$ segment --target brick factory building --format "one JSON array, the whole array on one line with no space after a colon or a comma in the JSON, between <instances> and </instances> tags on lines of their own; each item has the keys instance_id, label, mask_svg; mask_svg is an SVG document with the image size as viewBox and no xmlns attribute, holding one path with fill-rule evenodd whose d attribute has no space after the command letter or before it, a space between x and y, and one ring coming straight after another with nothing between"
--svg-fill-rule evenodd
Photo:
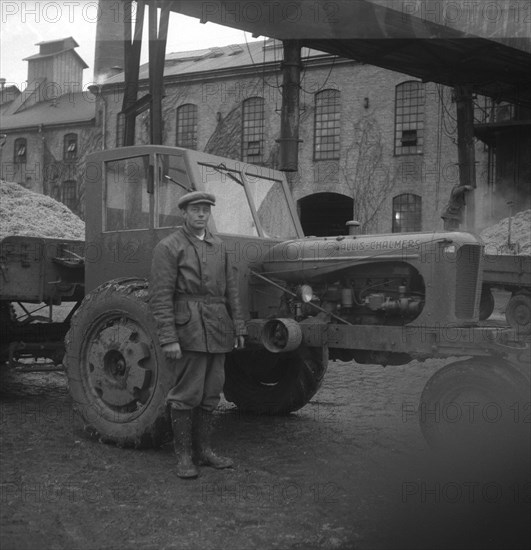
<instances>
[{"instance_id":1,"label":"brick factory building","mask_svg":"<svg viewBox=\"0 0 531 550\"><path fill-rule=\"evenodd\" d=\"M419 81L399 73L314 51L302 50L303 66L301 88L299 167L297 172L287 174L305 232L314 235L345 234L345 222L354 218L361 222L363 232L427 231L441 228L440 212L447 203L451 188L458 182L456 117L451 88ZM197 149L251 163L277 168L279 153L282 43L267 39L250 43L166 54L163 112L163 144ZM108 148L121 145L123 118L121 113L124 85L122 73L107 79L99 89L97 107L100 120L105 121L104 146ZM489 201L487 152L482 142L476 146L478 183L476 198L479 212L487 212L483 206ZM149 113L146 109L137 119L135 143L149 143ZM148 92L148 64L140 68L140 97Z\"/></svg>"},{"instance_id":2,"label":"brick factory building","mask_svg":"<svg viewBox=\"0 0 531 550\"><path fill-rule=\"evenodd\" d=\"M345 221L359 219L362 232L428 231L442 228L441 212L447 202L452 187L458 182L456 113L452 89L429 82L425 83L400 73L303 48L300 115L299 169L287 174L305 232L312 235L345 234ZM122 104L124 85L121 59L106 55L116 51L112 42L97 41L94 95L81 89L81 75L86 63L75 53L76 42L69 38L39 44L40 52L28 59L28 87L22 92L11 85L2 89L0 132L6 135L1 158L2 177L61 200L82 216L85 189L83 162L87 152L121 145L123 119ZM250 43L166 54L163 104L164 144L193 148L251 163L278 168L280 127L282 43L269 39ZM476 160L477 188L475 195L477 230L509 214L508 201L514 201L517 210L529 208L529 180L531 171L525 151L530 142L529 115L522 109L481 97L476 99ZM136 143L149 143L149 111L145 111L138 116ZM140 67L140 97L148 92L148 65Z\"/></svg>"},{"instance_id":3,"label":"brick factory building","mask_svg":"<svg viewBox=\"0 0 531 550\"><path fill-rule=\"evenodd\" d=\"M1 151L1 176L4 180L16 182L31 190L49 195L64 203L75 212L82 215L84 202L83 162L86 154L101 147L99 139L101 134L96 128L95 111L95 97L88 91L82 90L82 74L87 65L75 50L78 45L72 37L38 43L39 52L28 58L28 76L26 88L21 91L18 87L2 84L0 108L0 133L4 136Z\"/></svg>"}]
</instances>

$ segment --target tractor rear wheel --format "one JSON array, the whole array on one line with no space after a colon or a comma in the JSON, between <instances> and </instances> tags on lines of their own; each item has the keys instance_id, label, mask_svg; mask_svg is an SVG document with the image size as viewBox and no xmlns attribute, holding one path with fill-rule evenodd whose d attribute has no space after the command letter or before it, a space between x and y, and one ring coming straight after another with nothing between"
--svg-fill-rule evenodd
<instances>
[{"instance_id":1,"label":"tractor rear wheel","mask_svg":"<svg viewBox=\"0 0 531 550\"><path fill-rule=\"evenodd\" d=\"M286 414L300 409L313 397L320 387L328 365L328 354L326 350L301 346L297 350L287 353L274 353L264 350L249 350L234 352L226 356L225 369L226 377L224 391L226 399L236 404L240 410L251 413L269 415Z\"/></svg>"},{"instance_id":2,"label":"tractor rear wheel","mask_svg":"<svg viewBox=\"0 0 531 550\"><path fill-rule=\"evenodd\" d=\"M478 456L495 456L500 452L513 452L526 444L526 417L529 405L529 378L525 371L502 359L494 358L472 358L450 364L437 371L428 381L422 393L418 411L421 430L426 440L432 447L454 453L474 454Z\"/></svg>"},{"instance_id":3,"label":"tractor rear wheel","mask_svg":"<svg viewBox=\"0 0 531 550\"><path fill-rule=\"evenodd\" d=\"M65 340L66 346L65 365L76 412L81 416L86 432L104 442L116 443L121 446L148 447L158 446L169 438L170 428L167 420L165 399L167 392L174 382L171 366L165 359L158 340L156 324L147 304L147 281L138 279L118 279L106 283L88 294L72 319L71 326Z\"/></svg>"}]
</instances>

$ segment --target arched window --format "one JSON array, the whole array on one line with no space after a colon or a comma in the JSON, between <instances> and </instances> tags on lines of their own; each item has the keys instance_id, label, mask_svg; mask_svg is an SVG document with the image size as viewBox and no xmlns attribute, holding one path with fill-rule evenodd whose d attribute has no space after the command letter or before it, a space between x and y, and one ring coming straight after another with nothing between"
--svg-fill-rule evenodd
<instances>
[{"instance_id":1,"label":"arched window","mask_svg":"<svg viewBox=\"0 0 531 550\"><path fill-rule=\"evenodd\" d=\"M63 182L62 186L61 195L61 201L68 207L72 210L76 209L77 203L77 186L75 180L68 180Z\"/></svg>"},{"instance_id":2,"label":"arched window","mask_svg":"<svg viewBox=\"0 0 531 550\"><path fill-rule=\"evenodd\" d=\"M73 133L69 133L64 136L64 140L63 157L64 160L73 160L77 158L78 154L78 138L77 134Z\"/></svg>"},{"instance_id":3,"label":"arched window","mask_svg":"<svg viewBox=\"0 0 531 550\"><path fill-rule=\"evenodd\" d=\"M26 138L17 138L14 143L14 163L26 163L27 159L27 142Z\"/></svg>"},{"instance_id":4,"label":"arched window","mask_svg":"<svg viewBox=\"0 0 531 550\"><path fill-rule=\"evenodd\" d=\"M423 153L424 135L424 116L425 98L424 83L417 81L407 81L396 86L395 95L395 155L400 155L419 154Z\"/></svg>"},{"instance_id":5,"label":"arched window","mask_svg":"<svg viewBox=\"0 0 531 550\"><path fill-rule=\"evenodd\" d=\"M340 92L337 90L330 89L324 90L315 94L314 143L314 160L328 160L339 159L340 149Z\"/></svg>"},{"instance_id":6,"label":"arched window","mask_svg":"<svg viewBox=\"0 0 531 550\"><path fill-rule=\"evenodd\" d=\"M415 194L410 194L406 193L393 197L393 208L392 231L393 233L404 232L412 232L421 231L422 222L421 217L421 197Z\"/></svg>"},{"instance_id":7,"label":"arched window","mask_svg":"<svg viewBox=\"0 0 531 550\"><path fill-rule=\"evenodd\" d=\"M197 105L191 104L186 104L181 106L177 109L176 120L176 146L178 146L190 149L197 149L197 132L198 124Z\"/></svg>"},{"instance_id":8,"label":"arched window","mask_svg":"<svg viewBox=\"0 0 531 550\"><path fill-rule=\"evenodd\" d=\"M242 128L242 160L251 163L261 163L264 159L264 99L259 97L254 97L248 99L243 102Z\"/></svg>"}]
</instances>

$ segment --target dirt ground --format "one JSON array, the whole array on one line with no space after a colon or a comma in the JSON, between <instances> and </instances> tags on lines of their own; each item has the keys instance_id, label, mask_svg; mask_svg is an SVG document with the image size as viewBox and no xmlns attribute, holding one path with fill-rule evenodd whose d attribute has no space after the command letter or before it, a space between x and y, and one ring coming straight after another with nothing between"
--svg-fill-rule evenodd
<instances>
[{"instance_id":1,"label":"dirt ground","mask_svg":"<svg viewBox=\"0 0 531 550\"><path fill-rule=\"evenodd\" d=\"M86 439L73 412L64 372L25 372L22 368L0 370L0 549L5 550L41 549L97 550L126 549L161 550L236 550L471 549L530 548L531 536L528 525L531 497L531 477L528 470L529 456L508 456L494 464L481 455L465 461L453 454L431 451L422 437L415 412L423 386L430 376L450 360L431 360L386 368L352 363L331 363L321 391L301 411L285 417L244 416L224 400L219 411L215 443L220 452L235 459L235 469L218 471L204 467L198 480L182 480L174 474L175 459L169 445L157 450L128 450ZM521 422L530 422L528 409L522 412Z\"/></svg>"},{"instance_id":2,"label":"dirt ground","mask_svg":"<svg viewBox=\"0 0 531 550\"><path fill-rule=\"evenodd\" d=\"M527 525L531 488L529 473L514 468L517 460L498 465L498 469L482 470L480 460L467 465L427 449L413 411L426 379L444 363L441 359L395 367L362 366L351 363L332 363L319 395L300 411L287 417L254 417L241 415L225 401L219 412L216 442L220 451L235 458L236 469L220 471L204 468L197 480L181 480L173 474L174 460L170 446L148 451L122 449L85 439L73 414L64 373L32 373L3 369L1 384L1 549L193 549L345 549L528 548L531 541Z\"/></svg>"}]
</instances>

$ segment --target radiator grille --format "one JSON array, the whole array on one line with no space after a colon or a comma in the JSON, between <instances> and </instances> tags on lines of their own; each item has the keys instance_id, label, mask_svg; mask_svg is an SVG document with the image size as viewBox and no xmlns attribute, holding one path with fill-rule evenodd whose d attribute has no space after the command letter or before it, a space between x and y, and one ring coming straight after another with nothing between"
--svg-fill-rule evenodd
<instances>
[{"instance_id":1,"label":"radiator grille","mask_svg":"<svg viewBox=\"0 0 531 550\"><path fill-rule=\"evenodd\" d=\"M473 318L476 299L478 276L481 252L481 247L477 245L464 245L459 249L456 264L456 292L455 313L456 317L462 319Z\"/></svg>"}]
</instances>

